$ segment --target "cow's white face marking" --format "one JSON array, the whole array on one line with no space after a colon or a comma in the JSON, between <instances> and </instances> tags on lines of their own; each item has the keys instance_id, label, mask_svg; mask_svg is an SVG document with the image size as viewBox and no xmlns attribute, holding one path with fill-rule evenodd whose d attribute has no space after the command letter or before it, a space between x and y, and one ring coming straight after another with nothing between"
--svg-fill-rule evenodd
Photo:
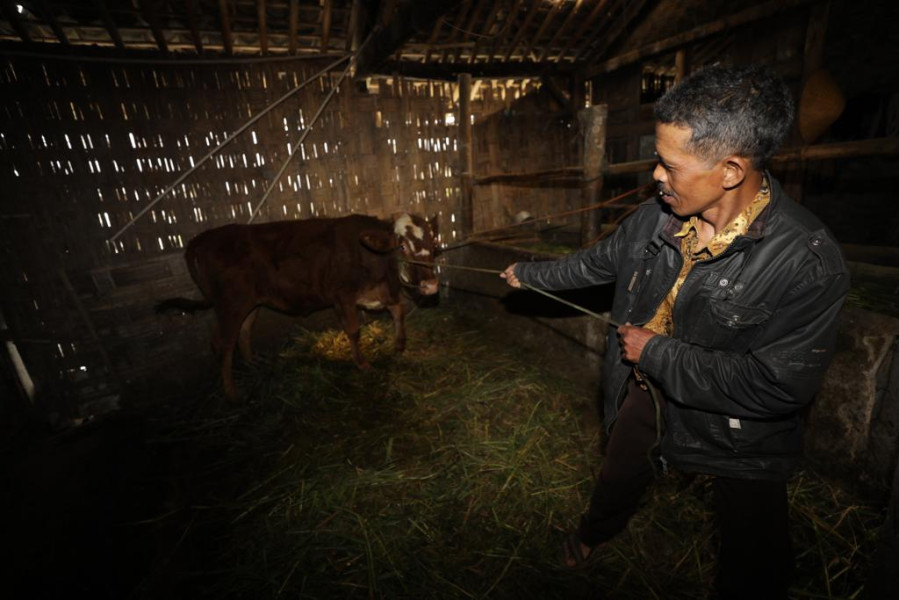
<instances>
[{"instance_id":1,"label":"cow's white face marking","mask_svg":"<svg viewBox=\"0 0 899 600\"><path fill-rule=\"evenodd\" d=\"M403 237L407 235L407 228L411 230L412 235L418 240L424 240L424 230L415 224L410 215L406 214L403 214L396 219L394 230L396 235Z\"/></svg>"}]
</instances>

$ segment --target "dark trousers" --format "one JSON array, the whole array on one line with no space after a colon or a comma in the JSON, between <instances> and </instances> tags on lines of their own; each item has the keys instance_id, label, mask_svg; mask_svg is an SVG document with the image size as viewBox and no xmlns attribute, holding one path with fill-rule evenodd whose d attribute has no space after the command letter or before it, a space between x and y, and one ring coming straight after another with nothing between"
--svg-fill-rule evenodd
<instances>
[{"instance_id":1,"label":"dark trousers","mask_svg":"<svg viewBox=\"0 0 899 600\"><path fill-rule=\"evenodd\" d=\"M716 588L721 599L784 599L794 567L788 527L788 506L785 482L716 477L712 483L720 540ZM578 534L583 543L592 547L607 541L624 529L656 473L647 455L657 442L656 411L649 393L631 382L608 441L606 453L587 513L582 518ZM662 413L664 413L664 398L660 398Z\"/></svg>"}]
</instances>

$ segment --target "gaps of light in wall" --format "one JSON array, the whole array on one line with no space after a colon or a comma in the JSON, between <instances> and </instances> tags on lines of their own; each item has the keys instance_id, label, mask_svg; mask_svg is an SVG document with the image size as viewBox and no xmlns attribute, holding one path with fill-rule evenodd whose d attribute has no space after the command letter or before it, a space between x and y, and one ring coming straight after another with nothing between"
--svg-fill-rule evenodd
<instances>
[{"instance_id":1,"label":"gaps of light in wall","mask_svg":"<svg viewBox=\"0 0 899 600\"><path fill-rule=\"evenodd\" d=\"M164 250L165 248L164 242L162 237L157 237L157 242L160 250Z\"/></svg>"},{"instance_id":2,"label":"gaps of light in wall","mask_svg":"<svg viewBox=\"0 0 899 600\"><path fill-rule=\"evenodd\" d=\"M283 119L284 130L289 133L289 130L288 121L286 117Z\"/></svg>"},{"instance_id":3,"label":"gaps of light in wall","mask_svg":"<svg viewBox=\"0 0 899 600\"><path fill-rule=\"evenodd\" d=\"M20 175L15 166L14 164L13 167L13 172L16 177L19 177Z\"/></svg>"},{"instance_id":4,"label":"gaps of light in wall","mask_svg":"<svg viewBox=\"0 0 899 600\"><path fill-rule=\"evenodd\" d=\"M303 160L307 160L307 156L305 150L305 144L301 144L300 146L300 150L301 154Z\"/></svg>"},{"instance_id":5,"label":"gaps of light in wall","mask_svg":"<svg viewBox=\"0 0 899 600\"><path fill-rule=\"evenodd\" d=\"M258 145L258 141L257 136L255 131L251 131L252 139L254 145Z\"/></svg>"},{"instance_id":6,"label":"gaps of light in wall","mask_svg":"<svg viewBox=\"0 0 899 600\"><path fill-rule=\"evenodd\" d=\"M324 151L327 155L329 153L329 149L328 144L326 141L323 144Z\"/></svg>"},{"instance_id":7,"label":"gaps of light in wall","mask_svg":"<svg viewBox=\"0 0 899 600\"><path fill-rule=\"evenodd\" d=\"M141 173L143 172L142 168L141 159L136 159L136 163L138 168Z\"/></svg>"},{"instance_id":8,"label":"gaps of light in wall","mask_svg":"<svg viewBox=\"0 0 899 600\"><path fill-rule=\"evenodd\" d=\"M257 153L256 154L256 167L265 165L265 161L263 156L261 154Z\"/></svg>"},{"instance_id":9,"label":"gaps of light in wall","mask_svg":"<svg viewBox=\"0 0 899 600\"><path fill-rule=\"evenodd\" d=\"M135 238L135 246L137 251L141 252L143 249L139 238ZM124 252L124 244L120 242L121 246L121 252Z\"/></svg>"},{"instance_id":10,"label":"gaps of light in wall","mask_svg":"<svg viewBox=\"0 0 899 600\"><path fill-rule=\"evenodd\" d=\"M195 165L192 155L189 155L188 157L191 168L193 168Z\"/></svg>"},{"instance_id":11,"label":"gaps of light in wall","mask_svg":"<svg viewBox=\"0 0 899 600\"><path fill-rule=\"evenodd\" d=\"M317 144L313 143L312 146L314 156L316 159L319 158L317 148Z\"/></svg>"},{"instance_id":12,"label":"gaps of light in wall","mask_svg":"<svg viewBox=\"0 0 899 600\"><path fill-rule=\"evenodd\" d=\"M228 196L229 195L231 194L230 183L227 181L225 181L225 185Z\"/></svg>"},{"instance_id":13,"label":"gaps of light in wall","mask_svg":"<svg viewBox=\"0 0 899 600\"><path fill-rule=\"evenodd\" d=\"M380 128L383 126L383 122L382 115L381 111L376 111L374 117L375 115L375 124L376 128Z\"/></svg>"},{"instance_id":14,"label":"gaps of light in wall","mask_svg":"<svg viewBox=\"0 0 899 600\"><path fill-rule=\"evenodd\" d=\"M456 118L455 113L451 112L447 112L444 116L444 124L447 126L454 126L456 123Z\"/></svg>"}]
</instances>

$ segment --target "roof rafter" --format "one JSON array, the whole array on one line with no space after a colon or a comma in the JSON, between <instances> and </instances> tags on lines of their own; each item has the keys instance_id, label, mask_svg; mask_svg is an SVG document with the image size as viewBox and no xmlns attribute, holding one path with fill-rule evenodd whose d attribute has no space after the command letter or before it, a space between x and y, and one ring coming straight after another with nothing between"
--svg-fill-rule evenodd
<instances>
[{"instance_id":1,"label":"roof rafter","mask_svg":"<svg viewBox=\"0 0 899 600\"><path fill-rule=\"evenodd\" d=\"M546 29L560 11L564 3L555 3L549 12L535 35L531 37L523 54L523 60L529 57L535 44L541 37Z\"/></svg>"},{"instance_id":2,"label":"roof rafter","mask_svg":"<svg viewBox=\"0 0 899 600\"><path fill-rule=\"evenodd\" d=\"M593 24L606 7L608 0L600 0L594 7L587 19L583 21L581 25L562 50L556 59L556 62L560 62L568 52L583 36L586 32Z\"/></svg>"},{"instance_id":3,"label":"roof rafter","mask_svg":"<svg viewBox=\"0 0 899 600\"><path fill-rule=\"evenodd\" d=\"M330 36L332 21L332 0L324 0L322 7L322 28L321 49L323 52L327 51L330 41Z\"/></svg>"},{"instance_id":4,"label":"roof rafter","mask_svg":"<svg viewBox=\"0 0 899 600\"><path fill-rule=\"evenodd\" d=\"M357 76L372 72L394 52L412 35L417 32L424 32L432 29L436 21L444 14L459 4L463 0L447 0L443 2L422 2L414 0L404 2L397 6L394 13L394 17L387 26L374 32L372 38L359 55L357 59Z\"/></svg>"},{"instance_id":5,"label":"roof rafter","mask_svg":"<svg viewBox=\"0 0 899 600\"><path fill-rule=\"evenodd\" d=\"M186 0L185 5L187 21L191 36L198 54L203 54L203 45L201 35L200 37L197 21L197 13L196 0Z\"/></svg>"},{"instance_id":6,"label":"roof rafter","mask_svg":"<svg viewBox=\"0 0 899 600\"><path fill-rule=\"evenodd\" d=\"M262 55L268 55L268 40L266 14L266 4L265 0L257 0L257 17L258 23L260 48Z\"/></svg>"},{"instance_id":7,"label":"roof rafter","mask_svg":"<svg viewBox=\"0 0 899 600\"><path fill-rule=\"evenodd\" d=\"M298 0L290 0L289 11L289 30L288 51L291 56L296 55L297 49L297 35L299 19L299 7Z\"/></svg>"},{"instance_id":8,"label":"roof rafter","mask_svg":"<svg viewBox=\"0 0 899 600\"><path fill-rule=\"evenodd\" d=\"M533 19L536 15L539 5L539 4L535 2L531 6L522 24L512 42L509 46L503 58L503 61L508 61L524 35Z\"/></svg>"},{"instance_id":9,"label":"roof rafter","mask_svg":"<svg viewBox=\"0 0 899 600\"><path fill-rule=\"evenodd\" d=\"M233 54L233 39L231 30L229 10L227 0L218 0L222 32L223 43L226 54L231 55Z\"/></svg>"},{"instance_id":10,"label":"roof rafter","mask_svg":"<svg viewBox=\"0 0 899 600\"><path fill-rule=\"evenodd\" d=\"M577 2L568 14L561 26L558 27L549 42L545 44L543 50L537 60L538 62L542 62L546 57L562 33L567 30L569 26L584 5L584 0L577 0Z\"/></svg>"},{"instance_id":11,"label":"roof rafter","mask_svg":"<svg viewBox=\"0 0 899 600\"><path fill-rule=\"evenodd\" d=\"M153 36L159 49L162 54L168 54L168 46L160 22L158 13L158 9L161 3L160 0L140 0L139 5L144 18L150 26Z\"/></svg>"},{"instance_id":12,"label":"roof rafter","mask_svg":"<svg viewBox=\"0 0 899 600\"><path fill-rule=\"evenodd\" d=\"M107 31L116 47L120 51L124 51L125 47L121 35L115 22L104 0L94 0L94 4L100 13Z\"/></svg>"},{"instance_id":13,"label":"roof rafter","mask_svg":"<svg viewBox=\"0 0 899 600\"><path fill-rule=\"evenodd\" d=\"M470 58L468 62L471 64L475 62L477 58L478 52L481 47L483 41L490 38L490 31L493 27L500 13L500 7L502 0L494 0L493 8L488 13L488 19L482 31L481 37L477 40L471 52Z\"/></svg>"},{"instance_id":14,"label":"roof rafter","mask_svg":"<svg viewBox=\"0 0 899 600\"><path fill-rule=\"evenodd\" d=\"M39 0L35 5L40 12L42 17L47 21L56 36L62 45L66 46L70 46L69 39L60 25L52 8L45 0Z\"/></svg>"},{"instance_id":15,"label":"roof rafter","mask_svg":"<svg viewBox=\"0 0 899 600\"><path fill-rule=\"evenodd\" d=\"M587 62L593 62L603 56L606 52L621 36L630 27L642 10L645 4L645 0L639 0L626 3L622 10L622 14L618 22L612 29L612 33L604 38L599 45L597 50L590 52L587 57Z\"/></svg>"}]
</instances>

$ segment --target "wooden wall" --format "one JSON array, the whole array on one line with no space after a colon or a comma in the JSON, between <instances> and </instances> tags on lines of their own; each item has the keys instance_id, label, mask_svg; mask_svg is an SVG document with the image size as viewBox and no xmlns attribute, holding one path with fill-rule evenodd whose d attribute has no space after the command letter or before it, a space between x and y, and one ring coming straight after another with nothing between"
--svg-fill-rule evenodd
<instances>
[{"instance_id":1,"label":"wooden wall","mask_svg":"<svg viewBox=\"0 0 899 600\"><path fill-rule=\"evenodd\" d=\"M35 382L38 412L67 418L106 410L122 399L164 395L193 377L209 355L208 319L161 319L152 312L156 301L172 295L196 295L182 261L182 248L198 231L231 222L245 222L340 74L339 70L313 82L255 123L112 241L112 237L171 183L263 108L323 68L324 63L307 61L224 64L84 62L6 56L0 62L0 284L1 336L15 345ZM459 92L455 84L382 78L360 83L346 80L325 110L269 198L256 221L365 213L385 217L402 209L438 217L442 240L460 239L460 164L455 123ZM508 108L536 87L528 82L512 81L479 86L473 102L477 163L487 171L487 162L502 162L498 148L508 156L525 147L524 162L544 163L575 154L572 131L557 135L534 110L518 120L512 137ZM506 204L498 193L475 202L476 223L496 223L506 218ZM550 193L543 202L547 206L559 198ZM3 352L6 373L13 368Z\"/></svg>"}]
</instances>

